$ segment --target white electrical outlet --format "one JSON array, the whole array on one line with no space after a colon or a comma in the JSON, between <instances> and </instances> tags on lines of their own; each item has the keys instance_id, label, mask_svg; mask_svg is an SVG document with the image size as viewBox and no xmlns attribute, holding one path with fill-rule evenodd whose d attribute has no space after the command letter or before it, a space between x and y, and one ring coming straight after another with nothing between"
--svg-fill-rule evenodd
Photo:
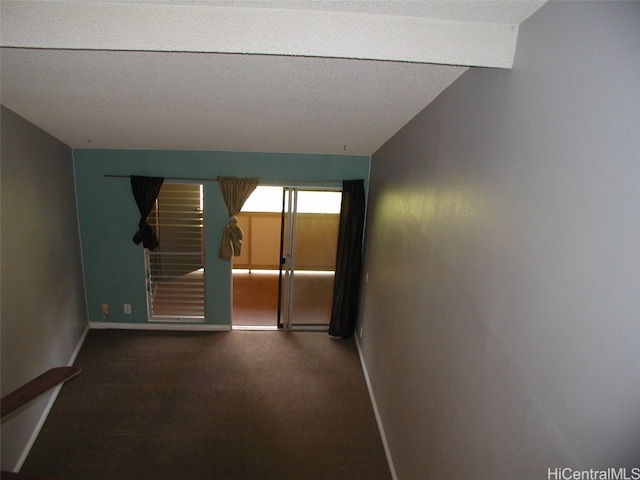
<instances>
[{"instance_id":1,"label":"white electrical outlet","mask_svg":"<svg viewBox=\"0 0 640 480\"><path fill-rule=\"evenodd\" d=\"M131 314L131 305L129 304L124 304L124 313L127 314Z\"/></svg>"}]
</instances>

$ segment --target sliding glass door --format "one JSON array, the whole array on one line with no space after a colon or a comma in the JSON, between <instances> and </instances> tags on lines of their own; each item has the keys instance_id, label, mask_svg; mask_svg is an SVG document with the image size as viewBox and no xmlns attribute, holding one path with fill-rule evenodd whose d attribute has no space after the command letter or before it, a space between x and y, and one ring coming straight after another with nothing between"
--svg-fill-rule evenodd
<instances>
[{"instance_id":1,"label":"sliding glass door","mask_svg":"<svg viewBox=\"0 0 640 480\"><path fill-rule=\"evenodd\" d=\"M278 324L279 328L294 329L313 329L324 330L328 328L331 313L340 210L341 192L336 190L326 190L295 188L283 188L283 201L281 249L280 290Z\"/></svg>"},{"instance_id":2,"label":"sliding glass door","mask_svg":"<svg viewBox=\"0 0 640 480\"><path fill-rule=\"evenodd\" d=\"M233 258L233 327L239 329L273 329L277 328L326 330L330 322L341 197L341 189L325 190L306 188L258 186L237 217L244 233L242 255Z\"/></svg>"}]
</instances>

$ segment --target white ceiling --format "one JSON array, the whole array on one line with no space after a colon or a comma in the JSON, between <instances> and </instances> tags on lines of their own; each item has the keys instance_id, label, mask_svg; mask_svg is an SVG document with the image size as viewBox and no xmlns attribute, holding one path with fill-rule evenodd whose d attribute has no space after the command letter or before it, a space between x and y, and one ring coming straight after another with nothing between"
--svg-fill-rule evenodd
<instances>
[{"instance_id":1,"label":"white ceiling","mask_svg":"<svg viewBox=\"0 0 640 480\"><path fill-rule=\"evenodd\" d=\"M145 1L1 1L0 102L74 148L109 148L372 154L469 67L509 68L513 60L519 24L540 7L545 0L520 1L466 0L273 0Z\"/></svg>"}]
</instances>

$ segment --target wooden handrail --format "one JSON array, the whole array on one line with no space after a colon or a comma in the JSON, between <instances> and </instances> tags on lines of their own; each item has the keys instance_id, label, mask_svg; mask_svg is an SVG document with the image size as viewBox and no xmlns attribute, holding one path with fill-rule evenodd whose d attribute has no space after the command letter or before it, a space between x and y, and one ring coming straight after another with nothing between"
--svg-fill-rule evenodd
<instances>
[{"instance_id":1,"label":"wooden handrail","mask_svg":"<svg viewBox=\"0 0 640 480\"><path fill-rule=\"evenodd\" d=\"M13 413L40 395L60 384L74 377L79 374L81 370L78 367L72 366L53 368L45 372L34 379L5 396L1 400L0 410L2 419ZM46 478L25 473L3 471L0 472L0 479L31 480L49 480Z\"/></svg>"},{"instance_id":2,"label":"wooden handrail","mask_svg":"<svg viewBox=\"0 0 640 480\"><path fill-rule=\"evenodd\" d=\"M3 419L50 389L74 377L80 373L80 368L73 366L57 367L49 370L12 392L2 398L0 407L1 419Z\"/></svg>"}]
</instances>

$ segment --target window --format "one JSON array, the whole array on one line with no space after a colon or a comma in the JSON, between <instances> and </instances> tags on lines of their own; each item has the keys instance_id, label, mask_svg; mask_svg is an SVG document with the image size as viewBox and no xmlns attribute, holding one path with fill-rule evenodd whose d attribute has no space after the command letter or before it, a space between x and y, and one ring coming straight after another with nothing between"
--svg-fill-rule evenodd
<instances>
[{"instance_id":1,"label":"window","mask_svg":"<svg viewBox=\"0 0 640 480\"><path fill-rule=\"evenodd\" d=\"M164 183L161 189L154 208L149 216L149 222L156 230L160 245L153 251L145 250L148 311L150 320L159 321L204 321L205 310L204 287L204 251L203 247L204 229L202 195L202 184Z\"/></svg>"}]
</instances>

